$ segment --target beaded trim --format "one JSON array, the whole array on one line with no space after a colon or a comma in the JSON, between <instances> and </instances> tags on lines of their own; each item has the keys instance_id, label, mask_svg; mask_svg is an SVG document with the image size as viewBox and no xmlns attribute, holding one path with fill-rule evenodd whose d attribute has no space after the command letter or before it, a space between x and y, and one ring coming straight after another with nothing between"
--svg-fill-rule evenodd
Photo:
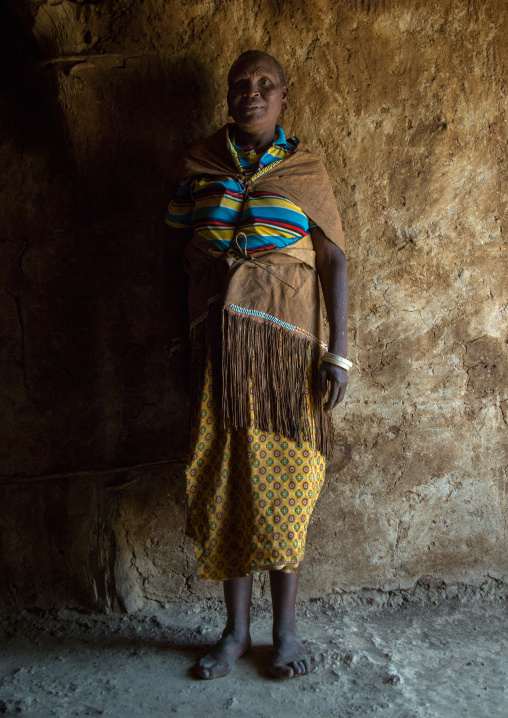
<instances>
[{"instance_id":1,"label":"beaded trim","mask_svg":"<svg viewBox=\"0 0 508 718\"><path fill-rule=\"evenodd\" d=\"M311 339L325 349L327 349L327 345L311 334L304 330L265 313L259 311L242 308L236 305L231 304L229 307L237 312L254 316L270 321L286 329L297 332Z\"/></svg>"},{"instance_id":2,"label":"beaded trim","mask_svg":"<svg viewBox=\"0 0 508 718\"><path fill-rule=\"evenodd\" d=\"M233 158L234 161L237 168L240 172L242 175L244 172L244 170L241 164L236 151L229 137L229 132L227 137L229 148L232 154Z\"/></svg>"},{"instance_id":3,"label":"beaded trim","mask_svg":"<svg viewBox=\"0 0 508 718\"><path fill-rule=\"evenodd\" d=\"M282 158L277 160L276 160L261 170L250 178L252 182L268 171L274 168L280 163L284 160Z\"/></svg>"},{"instance_id":4,"label":"beaded trim","mask_svg":"<svg viewBox=\"0 0 508 718\"><path fill-rule=\"evenodd\" d=\"M248 181L252 182L259 177L276 166L284 160L281 158L276 160L265 167L250 177ZM236 150L228 135L228 141L230 150L233 156L234 161L237 168L242 175L245 171L239 160Z\"/></svg>"}]
</instances>

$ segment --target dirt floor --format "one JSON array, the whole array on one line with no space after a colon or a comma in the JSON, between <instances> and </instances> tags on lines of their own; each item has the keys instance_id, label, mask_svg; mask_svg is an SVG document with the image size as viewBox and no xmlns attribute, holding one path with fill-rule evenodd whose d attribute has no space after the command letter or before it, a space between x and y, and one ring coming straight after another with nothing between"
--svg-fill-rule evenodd
<instances>
[{"instance_id":1,"label":"dirt floor","mask_svg":"<svg viewBox=\"0 0 508 718\"><path fill-rule=\"evenodd\" d=\"M300 628L313 664L310 675L282 682L266 678L265 666L270 656L270 617L266 608L253 611L253 647L228 677L209 682L193 679L192 663L218 635L222 609L215 604L174 606L152 613L92 615L66 611L50 614L28 612L0 618L2 645L0 657L0 713L38 718L103 715L116 718L159 717L172 715L211 718L228 715L271 718L291 716L389 716L393 718L474 716L475 718L508 715L508 604L504 602L474 602L467 604L451 601L437 605L407 605L397 608L336 607L316 602L299 606Z\"/></svg>"}]
</instances>

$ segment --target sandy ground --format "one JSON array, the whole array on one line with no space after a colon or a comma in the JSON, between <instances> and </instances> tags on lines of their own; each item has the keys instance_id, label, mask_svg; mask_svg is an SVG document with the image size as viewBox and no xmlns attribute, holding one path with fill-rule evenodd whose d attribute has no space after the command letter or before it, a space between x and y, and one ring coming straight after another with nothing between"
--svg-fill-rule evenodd
<instances>
[{"instance_id":1,"label":"sandy ground","mask_svg":"<svg viewBox=\"0 0 508 718\"><path fill-rule=\"evenodd\" d=\"M253 647L226 678L206 682L192 678L192 663L218 635L222 610L211 602L204 605L171 606L158 612L127 615L90 615L66 611L50 614L25 613L0 618L2 645L0 659L0 714L38 718L103 715L116 718L178 716L211 718L230 715L268 718L287 716L389 716L393 718L508 716L508 603L486 601L463 605L454 602L424 606L408 605L398 608L335 607L316 603L299 606L299 623L313 664L310 675L280 682L265 677L265 666L270 656L270 618L267 609L258 609L253 616Z\"/></svg>"}]
</instances>

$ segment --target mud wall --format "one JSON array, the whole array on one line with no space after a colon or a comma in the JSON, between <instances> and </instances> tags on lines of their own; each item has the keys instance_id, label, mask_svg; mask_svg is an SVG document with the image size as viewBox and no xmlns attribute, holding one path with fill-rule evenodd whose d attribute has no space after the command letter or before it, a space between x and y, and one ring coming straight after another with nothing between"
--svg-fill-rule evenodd
<instances>
[{"instance_id":1,"label":"mud wall","mask_svg":"<svg viewBox=\"0 0 508 718\"><path fill-rule=\"evenodd\" d=\"M287 71L292 103L284 125L312 145L328 165L346 230L351 287L350 357L354 362L347 399L336 412L337 445L310 534L300 596L408 591L423 587L500 586L507 584L507 403L505 238L507 233L506 152L507 7L504 0L376 1L201 0L194 2L145 0L11 2L1 5L2 116L1 260L1 479L0 574L3 604L78 605L135 609L147 604L217 594L217 587L201 584L194 577L192 549L183 537L184 497L182 481L188 409L182 388L186 363L168 359L169 340L181 330L186 286L177 262L167 249L162 219L178 156L186 145L216 130L226 119L226 71L242 50L259 47L277 56Z\"/></svg>"}]
</instances>

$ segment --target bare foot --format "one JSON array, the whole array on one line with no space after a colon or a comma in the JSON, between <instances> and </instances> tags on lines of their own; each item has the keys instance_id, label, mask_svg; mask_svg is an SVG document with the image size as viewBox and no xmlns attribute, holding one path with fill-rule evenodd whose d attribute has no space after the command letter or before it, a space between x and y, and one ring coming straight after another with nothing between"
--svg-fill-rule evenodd
<instances>
[{"instance_id":1,"label":"bare foot","mask_svg":"<svg viewBox=\"0 0 508 718\"><path fill-rule=\"evenodd\" d=\"M196 664L195 669L198 677L205 679L211 679L226 676L231 670L235 662L250 648L251 643L250 634L243 638L239 638L232 633L223 635L220 641L216 644L212 650L208 653Z\"/></svg>"},{"instance_id":2,"label":"bare foot","mask_svg":"<svg viewBox=\"0 0 508 718\"><path fill-rule=\"evenodd\" d=\"M269 672L272 677L279 678L291 678L296 675L302 675L309 672L310 668L310 664L299 635L297 631L288 631L280 632L278 637L274 639L275 656L269 668Z\"/></svg>"}]
</instances>

